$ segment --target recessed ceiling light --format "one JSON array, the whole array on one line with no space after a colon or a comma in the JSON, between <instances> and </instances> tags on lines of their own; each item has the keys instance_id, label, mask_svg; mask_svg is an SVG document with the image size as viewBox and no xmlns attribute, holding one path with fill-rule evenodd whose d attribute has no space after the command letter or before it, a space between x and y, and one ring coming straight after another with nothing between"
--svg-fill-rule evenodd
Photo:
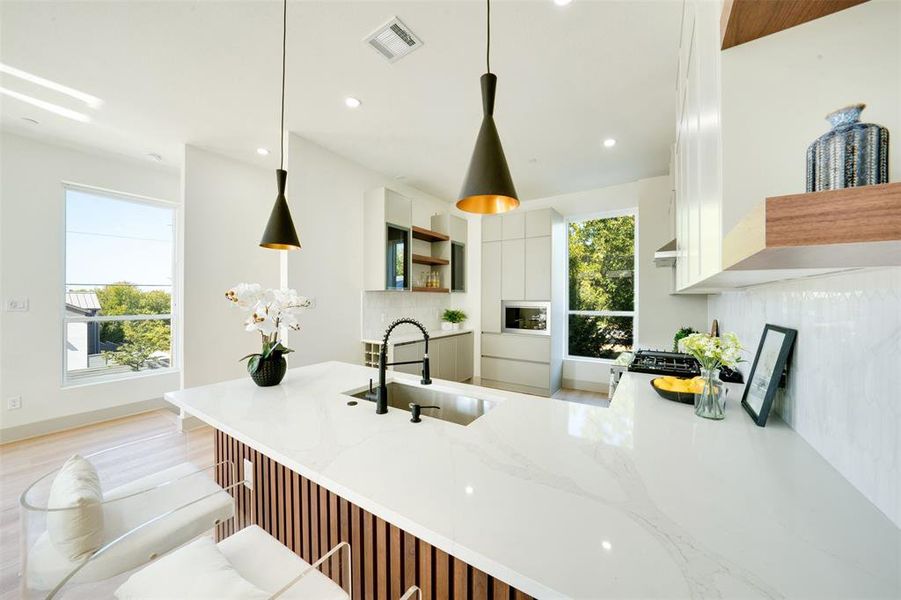
<instances>
[{"instance_id":1,"label":"recessed ceiling light","mask_svg":"<svg viewBox=\"0 0 901 600\"><path fill-rule=\"evenodd\" d=\"M356 108L360 107L362 103L359 99L352 97L346 97L344 101L345 105L349 108Z\"/></svg>"},{"instance_id":2,"label":"recessed ceiling light","mask_svg":"<svg viewBox=\"0 0 901 600\"><path fill-rule=\"evenodd\" d=\"M611 148L616 145L616 140L612 138L608 138L603 141L603 143L604 147L609 148Z\"/></svg>"},{"instance_id":3,"label":"recessed ceiling light","mask_svg":"<svg viewBox=\"0 0 901 600\"><path fill-rule=\"evenodd\" d=\"M571 4L572 0L554 0L554 3L558 6L566 6L570 4Z\"/></svg>"},{"instance_id":4,"label":"recessed ceiling light","mask_svg":"<svg viewBox=\"0 0 901 600\"><path fill-rule=\"evenodd\" d=\"M256 149L256 153L261 156L267 156L271 153L270 152L267 148L260 147Z\"/></svg>"},{"instance_id":5,"label":"recessed ceiling light","mask_svg":"<svg viewBox=\"0 0 901 600\"><path fill-rule=\"evenodd\" d=\"M40 77L2 63L0 63L0 72L7 74L80 100L92 108L97 109L103 104L102 100L94 96L55 82Z\"/></svg>"},{"instance_id":6,"label":"recessed ceiling light","mask_svg":"<svg viewBox=\"0 0 901 600\"><path fill-rule=\"evenodd\" d=\"M163 159L161 155L157 153L148 153L147 156L151 159L157 162L161 162Z\"/></svg>"},{"instance_id":7,"label":"recessed ceiling light","mask_svg":"<svg viewBox=\"0 0 901 600\"><path fill-rule=\"evenodd\" d=\"M64 117L81 122L89 122L92 120L88 115L53 104L15 91L0 87L0 94L11 97L31 105Z\"/></svg>"},{"instance_id":8,"label":"recessed ceiling light","mask_svg":"<svg viewBox=\"0 0 901 600\"><path fill-rule=\"evenodd\" d=\"M603 540L601 545L604 550L609 551L612 549L612 545L609 541L605 540Z\"/></svg>"},{"instance_id":9,"label":"recessed ceiling light","mask_svg":"<svg viewBox=\"0 0 901 600\"><path fill-rule=\"evenodd\" d=\"M39 121L35 119L28 117L21 117L21 121L22 120L32 125L38 125Z\"/></svg>"},{"instance_id":10,"label":"recessed ceiling light","mask_svg":"<svg viewBox=\"0 0 901 600\"><path fill-rule=\"evenodd\" d=\"M401 174L397 174L399 175L395 175L395 179L398 180L402 180L406 179L406 176Z\"/></svg>"}]
</instances>

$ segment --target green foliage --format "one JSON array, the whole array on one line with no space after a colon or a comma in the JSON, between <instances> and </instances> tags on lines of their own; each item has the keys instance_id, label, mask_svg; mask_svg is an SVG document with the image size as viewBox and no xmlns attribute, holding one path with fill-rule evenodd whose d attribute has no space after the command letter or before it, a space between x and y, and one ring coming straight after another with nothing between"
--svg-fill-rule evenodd
<instances>
[{"instance_id":1,"label":"green foliage","mask_svg":"<svg viewBox=\"0 0 901 600\"><path fill-rule=\"evenodd\" d=\"M100 328L100 341L119 345L115 350L102 352L104 358L108 361L127 366L136 371L145 366L152 355L157 352L169 352L171 345L171 329L169 320L103 322ZM100 315L108 316L125 315L143 315L166 314L171 311L171 294L161 290L143 291L128 282L118 282L95 290L101 306Z\"/></svg>"},{"instance_id":2,"label":"green foliage","mask_svg":"<svg viewBox=\"0 0 901 600\"><path fill-rule=\"evenodd\" d=\"M634 310L634 250L635 220L633 215L613 218L599 219L571 223L569 227L569 310L596 310L629 311Z\"/></svg>"},{"instance_id":3,"label":"green foliage","mask_svg":"<svg viewBox=\"0 0 901 600\"><path fill-rule=\"evenodd\" d=\"M238 362L249 359L247 369L250 374L256 373L259 368L261 360L267 359L273 356L278 356L293 352L293 350L285 346L279 341L271 342L264 338L261 353L252 353L241 358Z\"/></svg>"},{"instance_id":4,"label":"green foliage","mask_svg":"<svg viewBox=\"0 0 901 600\"><path fill-rule=\"evenodd\" d=\"M569 228L569 309L575 311L634 311L634 280L635 220L632 215L570 223ZM614 317L579 315L569 315L569 355L599 358L613 358L623 351L630 350L633 343L633 317Z\"/></svg>"},{"instance_id":5,"label":"green foliage","mask_svg":"<svg viewBox=\"0 0 901 600\"><path fill-rule=\"evenodd\" d=\"M694 333L698 333L696 330L690 327L682 327L675 333L674 337L674 341L673 352L679 352L679 341L684 338Z\"/></svg>"},{"instance_id":6,"label":"green foliage","mask_svg":"<svg viewBox=\"0 0 901 600\"><path fill-rule=\"evenodd\" d=\"M464 311L452 309L446 309L443 314L442 319L443 321L451 323L462 323L468 318Z\"/></svg>"}]
</instances>

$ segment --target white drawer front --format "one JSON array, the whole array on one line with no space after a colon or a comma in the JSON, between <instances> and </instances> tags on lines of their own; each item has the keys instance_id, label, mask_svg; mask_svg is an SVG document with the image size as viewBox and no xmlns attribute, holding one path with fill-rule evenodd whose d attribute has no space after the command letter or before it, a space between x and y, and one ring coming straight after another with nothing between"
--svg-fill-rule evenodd
<instances>
[{"instance_id":1,"label":"white drawer front","mask_svg":"<svg viewBox=\"0 0 901 600\"><path fill-rule=\"evenodd\" d=\"M486 357L483 356L481 362L481 378L542 388L548 388L550 380L550 365Z\"/></svg>"},{"instance_id":2,"label":"white drawer front","mask_svg":"<svg viewBox=\"0 0 901 600\"><path fill-rule=\"evenodd\" d=\"M540 363L550 363L550 337L531 335L503 334L496 334L482 333L481 352L483 356L529 361Z\"/></svg>"}]
</instances>

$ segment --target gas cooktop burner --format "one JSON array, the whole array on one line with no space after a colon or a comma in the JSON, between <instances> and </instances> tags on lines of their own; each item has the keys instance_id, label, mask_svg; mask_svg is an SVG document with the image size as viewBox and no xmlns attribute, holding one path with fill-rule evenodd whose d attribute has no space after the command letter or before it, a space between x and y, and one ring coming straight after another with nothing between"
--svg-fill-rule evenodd
<instances>
[{"instance_id":1,"label":"gas cooktop burner","mask_svg":"<svg viewBox=\"0 0 901 600\"><path fill-rule=\"evenodd\" d=\"M700 375L700 366L696 359L686 354L673 352L649 350L637 350L627 371L667 376L692 377Z\"/></svg>"}]
</instances>

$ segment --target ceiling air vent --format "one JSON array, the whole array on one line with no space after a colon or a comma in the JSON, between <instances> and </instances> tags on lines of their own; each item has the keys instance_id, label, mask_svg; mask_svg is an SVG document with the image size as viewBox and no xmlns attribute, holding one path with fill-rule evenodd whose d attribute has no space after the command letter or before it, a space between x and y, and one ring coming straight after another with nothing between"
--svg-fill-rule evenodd
<instances>
[{"instance_id":1,"label":"ceiling air vent","mask_svg":"<svg viewBox=\"0 0 901 600\"><path fill-rule=\"evenodd\" d=\"M423 42L398 18L394 17L381 27L365 38L365 42L392 63L407 55L422 46Z\"/></svg>"}]
</instances>

